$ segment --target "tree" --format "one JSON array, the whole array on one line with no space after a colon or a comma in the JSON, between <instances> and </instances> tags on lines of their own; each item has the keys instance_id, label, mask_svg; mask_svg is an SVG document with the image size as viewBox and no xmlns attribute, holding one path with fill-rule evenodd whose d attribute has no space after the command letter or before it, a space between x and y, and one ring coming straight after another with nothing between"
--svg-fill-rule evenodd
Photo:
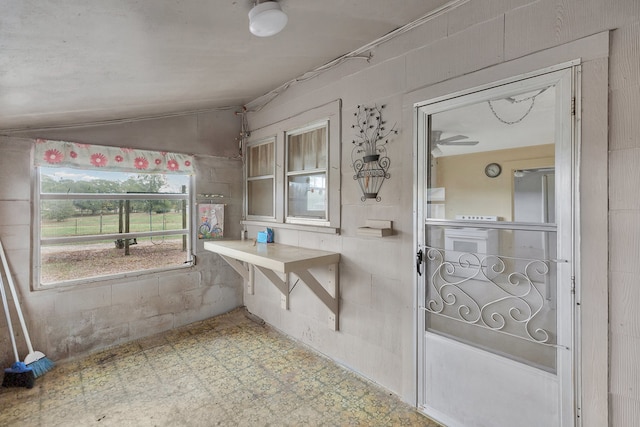
<instances>
[{"instance_id":1,"label":"tree","mask_svg":"<svg viewBox=\"0 0 640 427\"><path fill-rule=\"evenodd\" d=\"M57 200L55 201L43 201L42 215L44 219L52 220L56 221L61 222L74 215L76 211L73 204L71 200Z\"/></svg>"},{"instance_id":2,"label":"tree","mask_svg":"<svg viewBox=\"0 0 640 427\"><path fill-rule=\"evenodd\" d=\"M72 192L77 193L119 193L122 191L120 182L100 179L99 180L85 181L79 181L73 182ZM117 202L112 200L85 200L79 199L74 201L74 205L79 209L83 211L89 211L93 215L104 212L114 211L117 207Z\"/></svg>"},{"instance_id":3,"label":"tree","mask_svg":"<svg viewBox=\"0 0 640 427\"><path fill-rule=\"evenodd\" d=\"M57 180L47 175L43 175L41 181L41 191L44 193L66 193L71 192L76 182L72 180L67 179Z\"/></svg>"},{"instance_id":4,"label":"tree","mask_svg":"<svg viewBox=\"0 0 640 427\"><path fill-rule=\"evenodd\" d=\"M126 180L122 185L123 191L134 193L158 193L167 183L166 177L163 175L150 174L148 175L138 175L134 178L132 177ZM165 200L140 200L131 202L131 210L141 212L153 212L162 213L170 211L170 205L167 205Z\"/></svg>"}]
</instances>

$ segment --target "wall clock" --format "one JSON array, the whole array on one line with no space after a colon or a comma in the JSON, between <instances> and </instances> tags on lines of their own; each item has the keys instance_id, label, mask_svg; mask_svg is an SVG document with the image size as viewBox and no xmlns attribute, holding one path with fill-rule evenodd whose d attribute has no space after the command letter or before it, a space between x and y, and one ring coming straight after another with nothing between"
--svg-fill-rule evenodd
<instances>
[{"instance_id":1,"label":"wall clock","mask_svg":"<svg viewBox=\"0 0 640 427\"><path fill-rule=\"evenodd\" d=\"M489 163L485 168L485 175L491 178L495 178L498 177L501 173L501 166L497 163Z\"/></svg>"}]
</instances>

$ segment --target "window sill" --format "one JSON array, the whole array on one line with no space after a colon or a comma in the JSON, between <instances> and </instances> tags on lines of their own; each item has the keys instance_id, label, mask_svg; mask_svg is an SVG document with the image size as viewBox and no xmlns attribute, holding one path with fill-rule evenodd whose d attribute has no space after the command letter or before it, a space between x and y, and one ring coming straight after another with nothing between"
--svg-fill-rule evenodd
<instances>
[{"instance_id":1,"label":"window sill","mask_svg":"<svg viewBox=\"0 0 640 427\"><path fill-rule=\"evenodd\" d=\"M311 232L329 234L340 234L340 228L325 226L318 226L303 224L280 223L276 223L268 221L263 221L245 220L240 222L242 225L259 226L263 226L278 229L285 229Z\"/></svg>"}]
</instances>

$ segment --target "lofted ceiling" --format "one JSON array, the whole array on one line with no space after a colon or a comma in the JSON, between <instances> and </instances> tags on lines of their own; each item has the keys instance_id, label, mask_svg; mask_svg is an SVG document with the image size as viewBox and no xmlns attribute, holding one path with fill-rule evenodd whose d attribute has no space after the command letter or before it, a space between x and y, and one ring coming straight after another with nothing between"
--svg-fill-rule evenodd
<instances>
[{"instance_id":1,"label":"lofted ceiling","mask_svg":"<svg viewBox=\"0 0 640 427\"><path fill-rule=\"evenodd\" d=\"M358 48L447 4L448 0L283 0L279 3L290 20L284 30L273 37L261 38L251 35L248 29L248 13L255 2L251 0L108 0L97 2L82 0L1 0L0 5L0 130L29 129L160 115L244 105L287 82Z\"/></svg>"}]
</instances>

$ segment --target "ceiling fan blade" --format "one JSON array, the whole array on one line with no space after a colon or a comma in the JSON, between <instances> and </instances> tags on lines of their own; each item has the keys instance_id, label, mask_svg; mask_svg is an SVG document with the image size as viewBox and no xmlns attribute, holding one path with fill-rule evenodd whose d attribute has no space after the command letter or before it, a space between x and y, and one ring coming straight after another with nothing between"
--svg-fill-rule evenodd
<instances>
[{"instance_id":1,"label":"ceiling fan blade","mask_svg":"<svg viewBox=\"0 0 640 427\"><path fill-rule=\"evenodd\" d=\"M436 143L439 145L448 145L453 146L451 145L462 146L470 146L475 145L479 143L479 141L446 141L444 140Z\"/></svg>"},{"instance_id":2,"label":"ceiling fan blade","mask_svg":"<svg viewBox=\"0 0 640 427\"><path fill-rule=\"evenodd\" d=\"M443 143L447 143L451 141L459 140L463 139L467 139L468 137L464 135L457 135L453 136L441 139L437 138L435 138L435 142L439 144L445 142Z\"/></svg>"}]
</instances>

